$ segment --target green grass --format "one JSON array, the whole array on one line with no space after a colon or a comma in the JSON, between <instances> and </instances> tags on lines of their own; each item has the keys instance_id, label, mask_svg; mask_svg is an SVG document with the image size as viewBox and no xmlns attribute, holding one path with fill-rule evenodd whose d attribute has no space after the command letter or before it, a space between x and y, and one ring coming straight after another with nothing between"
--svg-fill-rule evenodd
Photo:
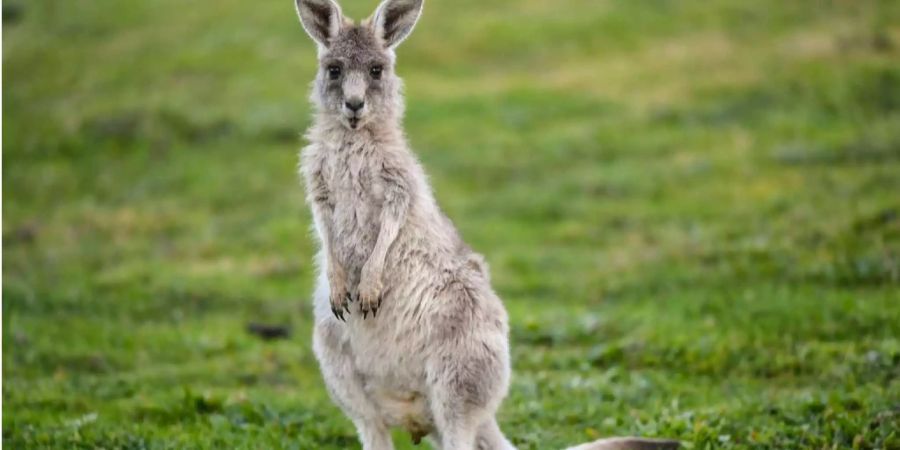
<instances>
[{"instance_id":1,"label":"green grass","mask_svg":"<svg viewBox=\"0 0 900 450\"><path fill-rule=\"evenodd\" d=\"M556 448L604 435L632 434L678 437L689 448L900 448L900 26L900 3L891 1L791 1L429 0L421 23L399 51L399 71L407 81L407 132L430 175L439 201L467 239L490 261L496 288L510 309L515 376L499 419L505 432L523 449ZM339 448L357 446L352 425L327 398L310 347L313 243L296 169L301 132L309 122L308 85L315 69L314 49L297 22L290 2L207 1L77 2L11 0L3 3L3 442L10 448ZM291 339L266 343L245 332L247 322L290 324ZM369 13L373 1L345 1L344 11L358 18ZM408 437L397 433L400 448L412 448Z\"/></svg>"}]
</instances>

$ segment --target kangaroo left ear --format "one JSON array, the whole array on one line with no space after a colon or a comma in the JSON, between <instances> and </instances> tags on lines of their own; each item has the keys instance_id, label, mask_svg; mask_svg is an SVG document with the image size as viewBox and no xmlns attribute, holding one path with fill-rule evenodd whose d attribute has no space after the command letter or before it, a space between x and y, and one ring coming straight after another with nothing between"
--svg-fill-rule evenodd
<instances>
[{"instance_id":1,"label":"kangaroo left ear","mask_svg":"<svg viewBox=\"0 0 900 450\"><path fill-rule=\"evenodd\" d=\"M400 44L410 33L414 27L422 11L424 0L384 0L370 18L370 22L376 34L380 36L386 48L391 49Z\"/></svg>"}]
</instances>

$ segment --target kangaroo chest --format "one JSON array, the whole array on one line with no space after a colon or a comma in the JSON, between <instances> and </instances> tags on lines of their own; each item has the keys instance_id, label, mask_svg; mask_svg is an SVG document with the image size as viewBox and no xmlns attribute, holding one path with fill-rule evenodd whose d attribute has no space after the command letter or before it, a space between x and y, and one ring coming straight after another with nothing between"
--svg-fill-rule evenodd
<instances>
[{"instance_id":1,"label":"kangaroo chest","mask_svg":"<svg viewBox=\"0 0 900 450\"><path fill-rule=\"evenodd\" d=\"M319 162L322 176L328 190L330 199L335 207L362 209L380 209L380 205L383 198L383 191L378 174L378 168L380 164L377 157L372 150L365 151L352 145L348 144L342 148L323 154Z\"/></svg>"},{"instance_id":2,"label":"kangaroo chest","mask_svg":"<svg viewBox=\"0 0 900 450\"><path fill-rule=\"evenodd\" d=\"M321 160L321 175L326 187L330 203L333 209L329 218L334 256L352 272L357 272L366 261L377 239L380 223L381 205L383 201L383 191L377 172L378 163L364 152L344 148L330 154Z\"/></svg>"}]
</instances>

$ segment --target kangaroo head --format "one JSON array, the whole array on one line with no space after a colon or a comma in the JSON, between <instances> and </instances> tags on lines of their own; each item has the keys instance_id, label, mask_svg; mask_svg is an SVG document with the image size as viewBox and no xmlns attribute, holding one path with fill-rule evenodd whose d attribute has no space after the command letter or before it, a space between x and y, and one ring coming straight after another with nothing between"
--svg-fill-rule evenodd
<instances>
[{"instance_id":1,"label":"kangaroo head","mask_svg":"<svg viewBox=\"0 0 900 450\"><path fill-rule=\"evenodd\" d=\"M298 14L303 28L317 44L319 66L311 97L320 112L352 130L360 129L372 121L397 118L402 112L402 100L400 96L401 81L394 73L395 54L394 50L411 32L421 12L424 0L384 0L370 17L358 24L343 16L339 5L331 0L295 0Z\"/></svg>"}]
</instances>

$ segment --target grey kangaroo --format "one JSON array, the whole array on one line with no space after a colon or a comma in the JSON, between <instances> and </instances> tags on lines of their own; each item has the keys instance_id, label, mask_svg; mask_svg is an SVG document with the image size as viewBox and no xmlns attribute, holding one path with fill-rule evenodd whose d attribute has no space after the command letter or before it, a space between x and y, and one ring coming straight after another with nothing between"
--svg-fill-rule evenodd
<instances>
[{"instance_id":1,"label":"grey kangaroo","mask_svg":"<svg viewBox=\"0 0 900 450\"><path fill-rule=\"evenodd\" d=\"M364 450L392 450L391 427L404 427L417 443L426 436L435 447L445 450L514 449L497 424L495 414L508 389L510 375L507 312L492 288L485 259L470 249L436 203L422 167L408 146L401 125L404 106L400 80L394 72L395 48L410 34L421 13L423 0L385 0L370 17L358 24L343 16L340 7L331 0L295 0L302 26L317 44L319 67L310 98L316 110L301 157L301 169L320 247L317 259L319 271L314 296L314 350L331 398L355 424ZM579 450L677 448L678 442L635 438L610 438L575 447Z\"/></svg>"}]
</instances>

